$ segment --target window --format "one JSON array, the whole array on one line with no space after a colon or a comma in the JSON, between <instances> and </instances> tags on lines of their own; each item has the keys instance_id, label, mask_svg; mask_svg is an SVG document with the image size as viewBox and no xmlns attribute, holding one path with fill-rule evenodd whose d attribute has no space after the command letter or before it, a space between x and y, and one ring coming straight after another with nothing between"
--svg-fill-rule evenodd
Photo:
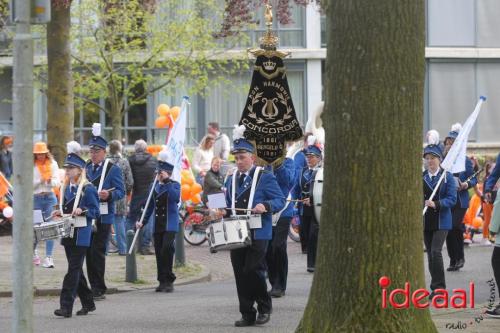
<instances>
[{"instance_id":1,"label":"window","mask_svg":"<svg viewBox=\"0 0 500 333\"><path fill-rule=\"evenodd\" d=\"M475 0L427 0L427 44L430 46L475 46Z\"/></svg>"}]
</instances>

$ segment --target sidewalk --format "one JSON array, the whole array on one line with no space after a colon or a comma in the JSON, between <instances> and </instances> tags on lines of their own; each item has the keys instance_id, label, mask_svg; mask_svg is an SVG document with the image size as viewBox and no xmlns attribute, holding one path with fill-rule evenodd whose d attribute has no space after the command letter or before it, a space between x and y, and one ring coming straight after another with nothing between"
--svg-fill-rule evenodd
<instances>
[{"instance_id":1,"label":"sidewalk","mask_svg":"<svg viewBox=\"0 0 500 333\"><path fill-rule=\"evenodd\" d=\"M109 293L152 288L156 287L158 283L156 279L156 264L154 255L145 256L138 254L136 256L138 280L136 283L129 283L125 282L125 272L126 256L120 256L117 254L109 254L106 258L106 281ZM35 294L39 296L54 295L58 295L61 287L64 276L67 271L67 263L64 252L64 249L57 240L54 249L54 257L55 268L45 268L41 266L33 266L34 278L34 284ZM12 288L12 272L11 268L12 264L12 238L8 236L2 236L0 240L0 297L10 297ZM180 285L210 280L210 272L206 267L197 262L190 261L187 266L180 269L174 269L177 279L174 285ZM38 250L40 257L43 261L45 254L45 241L38 245ZM86 268L84 263L84 270L87 277Z\"/></svg>"},{"instance_id":2,"label":"sidewalk","mask_svg":"<svg viewBox=\"0 0 500 333\"><path fill-rule=\"evenodd\" d=\"M459 331L469 333L495 333L500 331L500 319L490 318L484 315L487 304L476 304L475 309L451 310L438 310L432 309L431 312L432 318L440 333Z\"/></svg>"}]
</instances>

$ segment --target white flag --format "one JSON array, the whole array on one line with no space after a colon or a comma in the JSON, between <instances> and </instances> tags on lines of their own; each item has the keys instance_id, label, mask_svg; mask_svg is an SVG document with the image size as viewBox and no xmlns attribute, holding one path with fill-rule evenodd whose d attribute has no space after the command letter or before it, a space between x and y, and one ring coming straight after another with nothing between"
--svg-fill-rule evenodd
<instances>
[{"instance_id":1,"label":"white flag","mask_svg":"<svg viewBox=\"0 0 500 333\"><path fill-rule=\"evenodd\" d=\"M189 102L189 98L184 95L181 106L181 110L172 130L167 144L165 147L171 157L171 162L174 166L173 174L172 175L172 179L180 183L181 181L181 173L180 175L182 160L184 143L185 141L186 133L187 115Z\"/></svg>"},{"instance_id":2,"label":"white flag","mask_svg":"<svg viewBox=\"0 0 500 333\"><path fill-rule=\"evenodd\" d=\"M472 114L468 118L464 124L453 144L441 165L444 170L448 171L453 174L461 172L465 170L466 156L466 149L469 135L472 128L479 114L482 104L486 99L487 97L481 96Z\"/></svg>"}]
</instances>

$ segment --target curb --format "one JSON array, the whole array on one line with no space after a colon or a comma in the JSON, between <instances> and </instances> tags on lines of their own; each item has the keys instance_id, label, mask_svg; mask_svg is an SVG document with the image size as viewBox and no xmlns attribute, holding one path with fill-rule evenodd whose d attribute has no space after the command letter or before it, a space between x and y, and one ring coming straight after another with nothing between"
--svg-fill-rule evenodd
<instances>
[{"instance_id":1,"label":"curb","mask_svg":"<svg viewBox=\"0 0 500 333\"><path fill-rule=\"evenodd\" d=\"M204 282L211 282L211 272L203 265L198 263L202 269L199 275L176 282L174 282L174 286L180 286ZM153 289L157 286L149 284L142 286L135 286L130 283L130 285L124 285L116 287L108 288L105 294L114 294L128 292L132 291L147 290ZM59 288L43 289L39 289L34 287L33 293L34 297L59 296L61 289ZM7 298L12 297L12 291L0 291L0 298Z\"/></svg>"}]
</instances>

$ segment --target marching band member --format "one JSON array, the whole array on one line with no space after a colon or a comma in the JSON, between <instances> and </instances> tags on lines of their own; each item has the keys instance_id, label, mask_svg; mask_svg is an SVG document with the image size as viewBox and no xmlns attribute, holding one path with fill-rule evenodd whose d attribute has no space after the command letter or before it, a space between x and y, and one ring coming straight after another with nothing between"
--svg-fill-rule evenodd
<instances>
[{"instance_id":1,"label":"marching band member","mask_svg":"<svg viewBox=\"0 0 500 333\"><path fill-rule=\"evenodd\" d=\"M234 323L236 327L241 327L266 324L269 320L272 308L272 302L268 292L265 276L266 265L265 260L268 243L272 235L272 214L281 210L285 204L285 198L273 174L264 170L259 173L255 187L252 208L252 214L261 214L262 227L250 230L252 242L250 246L233 250L230 253L231 261L234 271L239 302L239 308L242 318ZM256 169L255 164L254 145L242 137L246 127L242 125L235 130L233 153L237 169L226 181L226 199L227 207L232 207L232 185L233 177L237 177L237 183L234 195L235 208L244 210L235 210L236 215L245 215L252 188L252 182ZM257 312L254 307L254 303L257 303ZM228 213L233 210L228 209Z\"/></svg>"},{"instance_id":2,"label":"marching band member","mask_svg":"<svg viewBox=\"0 0 500 333\"><path fill-rule=\"evenodd\" d=\"M266 257L269 281L272 287L270 293L271 297L281 297L285 295L287 283L288 267L287 244L288 234L293 213L293 204L287 203L281 212L273 215L273 219L278 218L276 225L273 225L272 238L269 244ZM295 176L295 170L294 161L290 158L286 158L283 163L272 171L275 176L284 196L288 198L294 184Z\"/></svg>"},{"instance_id":3,"label":"marching band member","mask_svg":"<svg viewBox=\"0 0 500 333\"><path fill-rule=\"evenodd\" d=\"M457 271L464 266L465 261L464 256L464 240L463 238L464 226L462 222L468 207L469 207L469 196L468 189L473 187L477 184L477 180L476 176L468 180L474 173L473 164L470 158L466 157L465 166L465 171L455 174L454 175L458 183L457 194L457 200L455 206L451 208L452 218L452 228L448 233L446 240L447 249L450 260L450 265L447 269L447 271ZM444 155L446 155L457 137L461 128L460 124L455 124L444 141Z\"/></svg>"},{"instance_id":4,"label":"marching band member","mask_svg":"<svg viewBox=\"0 0 500 333\"><path fill-rule=\"evenodd\" d=\"M155 213L154 222L154 244L157 267L157 279L160 285L156 288L156 292L173 292L173 283L176 277L173 271L173 265L175 249L174 244L175 236L179 229L179 216L178 205L180 198L180 184L171 178L173 172L174 166L167 161L167 152L162 152L159 157L158 164L158 178L159 182L154 187L152 200L146 208L146 213L143 222L139 221L135 223L138 230L149 221L151 214Z\"/></svg>"},{"instance_id":5,"label":"marching band member","mask_svg":"<svg viewBox=\"0 0 500 333\"><path fill-rule=\"evenodd\" d=\"M67 179L64 185L64 193L61 193L62 206L62 211L57 211L53 214L60 217L63 214L70 214L74 216L85 216L87 225L83 227L75 227L72 238L62 238L61 243L64 247L68 264L68 270L64 278L60 296L60 308L54 311L55 316L71 317L74 302L77 294L80 299L83 308L77 312L76 315L84 315L96 309L92 293L88 286L83 271L83 264L87 250L90 245L92 224L92 219L99 218L99 201L96 189L92 184L88 182L83 172L85 165L85 161L76 154L70 153L65 160L64 167L66 170Z\"/></svg>"},{"instance_id":6,"label":"marching band member","mask_svg":"<svg viewBox=\"0 0 500 333\"><path fill-rule=\"evenodd\" d=\"M431 276L431 282L430 287L432 291L430 297L431 300L435 295L434 290L439 288L446 289L442 252L442 248L448 232L452 227L452 219L451 208L455 205L457 198L457 184L451 173L447 172L442 182L438 191L432 201L429 199L440 178L445 171L439 167L443 156L441 150L437 145L429 145L424 148L423 156L426 160L427 168L423 173L424 205L428 207L424 217L424 240L428 261L429 269Z\"/></svg>"},{"instance_id":7,"label":"marching band member","mask_svg":"<svg viewBox=\"0 0 500 333\"><path fill-rule=\"evenodd\" d=\"M93 135L90 140L89 144L90 150L90 159L85 166L86 174L89 180L98 189L99 201L100 217L96 219L96 230L92 235L91 245L87 252L86 261L89 280L95 300L105 299L104 295L107 289L104 278L105 272L105 252L111 226L113 224L115 208L114 202L124 197L125 193L121 170L108 160L105 159L106 153L107 141L100 136L101 129L101 125L97 123L93 125Z\"/></svg>"},{"instance_id":8,"label":"marching band member","mask_svg":"<svg viewBox=\"0 0 500 333\"><path fill-rule=\"evenodd\" d=\"M322 152L320 148L315 145L316 138L313 136L309 136L309 144L305 151L307 166L303 168L297 176L296 184L294 188L295 196L301 200L298 205L301 222L299 231L302 249L307 251L307 271L311 273L315 271L315 266L316 252L319 228L319 221L317 221L314 212L314 208L311 204L311 184L315 178L317 169L322 161Z\"/></svg>"}]
</instances>

